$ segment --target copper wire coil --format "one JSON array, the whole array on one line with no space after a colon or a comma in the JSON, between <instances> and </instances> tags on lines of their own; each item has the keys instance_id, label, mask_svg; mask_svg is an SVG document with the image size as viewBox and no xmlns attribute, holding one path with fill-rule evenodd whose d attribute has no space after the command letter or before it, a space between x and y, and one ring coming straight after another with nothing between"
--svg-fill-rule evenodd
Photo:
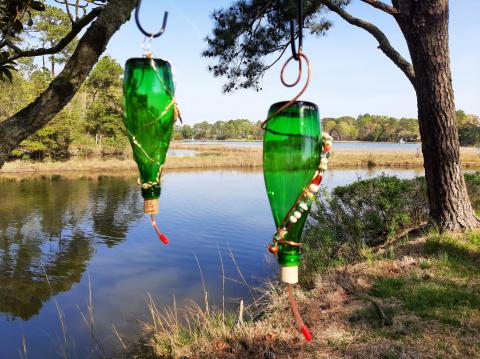
<instances>
[{"instance_id":1,"label":"copper wire coil","mask_svg":"<svg viewBox=\"0 0 480 359\"><path fill-rule=\"evenodd\" d=\"M307 66L307 80L304 86L298 94L288 102L282 106L265 120L261 125L261 128L265 130L267 124L270 119L276 116L280 113L298 100L302 96L309 86L311 79L311 69L310 62L307 56L300 51L298 53L299 61L298 59L299 64L298 73L297 79L292 83L287 83L284 78L284 73L286 68L289 63L294 57L292 56L286 61L282 68L280 78L283 85L287 87L293 87L297 85L300 81L302 77L303 72L302 63L302 59L304 60Z\"/></svg>"},{"instance_id":2,"label":"copper wire coil","mask_svg":"<svg viewBox=\"0 0 480 359\"><path fill-rule=\"evenodd\" d=\"M285 244L295 247L300 247L304 244L300 242L289 241L285 240L278 240L277 242L281 244Z\"/></svg>"}]
</instances>

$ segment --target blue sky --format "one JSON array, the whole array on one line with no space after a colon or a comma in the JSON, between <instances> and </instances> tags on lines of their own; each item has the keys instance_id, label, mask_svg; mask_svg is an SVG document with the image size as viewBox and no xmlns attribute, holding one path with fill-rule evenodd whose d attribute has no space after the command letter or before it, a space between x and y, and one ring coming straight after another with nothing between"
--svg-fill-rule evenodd
<instances>
[{"instance_id":1,"label":"blue sky","mask_svg":"<svg viewBox=\"0 0 480 359\"><path fill-rule=\"evenodd\" d=\"M201 57L201 53L205 46L204 38L211 30L213 24L210 15L213 9L230 5L232 1L194 0L143 0L141 18L145 28L154 31L160 28L164 10L170 11L166 34L153 42L152 49L156 56L170 60L176 70L177 98L182 111L185 123L192 124L206 120L210 122L240 118L247 118L253 121L263 120L270 105L275 102L291 98L296 91L282 87L279 77L282 60L268 72L263 81L263 91L241 90L231 94L222 94L223 80L214 78L207 70L208 60ZM398 117L417 117L416 100L412 86L401 71L377 49L377 42L366 32L348 24L334 14L327 14L335 25L324 38L309 36L304 40L304 51L311 59L313 70L312 84L302 99L315 102L319 106L322 117L348 115L356 116L365 113L383 114ZM480 114L480 47L477 42L480 35L480 22L477 17L480 12L480 1L464 0L451 0L450 5L450 44L454 89L457 108L470 113ZM128 58L142 55L141 44L144 36L137 30L133 16L131 20L118 31L108 45L106 53L114 57L123 65ZM408 57L406 46L400 31L391 17L358 1L353 0L349 10L355 15L374 22L386 33L392 43L404 56Z\"/></svg>"}]
</instances>

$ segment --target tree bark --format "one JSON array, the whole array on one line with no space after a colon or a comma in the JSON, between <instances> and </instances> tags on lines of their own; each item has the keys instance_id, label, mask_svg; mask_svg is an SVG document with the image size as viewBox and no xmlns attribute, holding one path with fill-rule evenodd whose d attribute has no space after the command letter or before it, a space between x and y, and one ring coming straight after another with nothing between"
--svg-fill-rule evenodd
<instances>
[{"instance_id":1,"label":"tree bark","mask_svg":"<svg viewBox=\"0 0 480 359\"><path fill-rule=\"evenodd\" d=\"M50 121L74 96L105 49L108 42L113 35L130 17L131 13L136 6L137 0L110 0L101 13L88 29L80 41L75 51L60 74L56 77L45 91L33 102L5 121L0 122L0 168L2 167L10 152L18 146L21 142Z\"/></svg>"},{"instance_id":2,"label":"tree bark","mask_svg":"<svg viewBox=\"0 0 480 359\"><path fill-rule=\"evenodd\" d=\"M414 85L417 97L419 127L422 141L422 148L431 220L438 225L441 230L450 230L454 231L463 230L479 226L479 220L474 214L466 188L460 159L458 133L455 115L455 109L451 75L448 38L449 34L448 24L449 18L449 7L448 0L399 0L394 2L399 11L396 18L406 38L415 73Z\"/></svg>"}]
</instances>

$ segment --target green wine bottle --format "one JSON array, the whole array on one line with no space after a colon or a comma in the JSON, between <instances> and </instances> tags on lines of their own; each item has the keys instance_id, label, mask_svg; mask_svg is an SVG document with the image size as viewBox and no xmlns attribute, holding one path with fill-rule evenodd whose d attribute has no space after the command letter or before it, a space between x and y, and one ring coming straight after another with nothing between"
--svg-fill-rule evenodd
<instances>
[{"instance_id":1,"label":"green wine bottle","mask_svg":"<svg viewBox=\"0 0 480 359\"><path fill-rule=\"evenodd\" d=\"M133 151L133 155L139 169L142 188L142 195L145 201L145 214L158 214L158 199L160 195L160 177L168 149L177 112L174 96L174 86L172 76L172 71L170 63L162 59L144 58L131 58L126 62L124 80L124 96L125 110L124 121Z\"/></svg>"},{"instance_id":2,"label":"green wine bottle","mask_svg":"<svg viewBox=\"0 0 480 359\"><path fill-rule=\"evenodd\" d=\"M263 165L265 185L275 223L278 228L288 227L287 233L278 244L278 261L281 267L281 280L294 283L298 280L298 267L300 260L300 247L281 242L292 242L299 243L308 212L312 201L296 201L309 185L319 166L321 157L322 145L322 135L318 109L316 105L309 102L297 101L276 115L276 112L287 103L282 102L272 105L269 112L269 119L266 125L263 146Z\"/></svg>"}]
</instances>

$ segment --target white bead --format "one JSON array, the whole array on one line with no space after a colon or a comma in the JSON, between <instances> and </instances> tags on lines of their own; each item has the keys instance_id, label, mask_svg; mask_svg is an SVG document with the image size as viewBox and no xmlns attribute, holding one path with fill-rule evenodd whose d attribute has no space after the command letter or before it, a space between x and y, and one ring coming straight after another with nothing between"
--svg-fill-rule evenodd
<instances>
[{"instance_id":1,"label":"white bead","mask_svg":"<svg viewBox=\"0 0 480 359\"><path fill-rule=\"evenodd\" d=\"M322 165L326 165L324 166L328 165L328 159L325 157L321 159L320 164Z\"/></svg>"},{"instance_id":2,"label":"white bead","mask_svg":"<svg viewBox=\"0 0 480 359\"><path fill-rule=\"evenodd\" d=\"M306 196L308 199L313 199L314 197L313 193L309 192L308 193L307 191Z\"/></svg>"},{"instance_id":3,"label":"white bead","mask_svg":"<svg viewBox=\"0 0 480 359\"><path fill-rule=\"evenodd\" d=\"M301 213L299 211L295 211L293 214L293 216L297 218L298 219L302 218L301 217Z\"/></svg>"},{"instance_id":4,"label":"white bead","mask_svg":"<svg viewBox=\"0 0 480 359\"><path fill-rule=\"evenodd\" d=\"M308 209L308 207L304 202L300 202L299 205L299 207L305 211L309 210Z\"/></svg>"},{"instance_id":5,"label":"white bead","mask_svg":"<svg viewBox=\"0 0 480 359\"><path fill-rule=\"evenodd\" d=\"M291 223L296 223L297 222L297 218L293 216L291 216L290 215L289 220Z\"/></svg>"},{"instance_id":6,"label":"white bead","mask_svg":"<svg viewBox=\"0 0 480 359\"><path fill-rule=\"evenodd\" d=\"M320 164L319 168L323 171L326 171L328 167L327 164Z\"/></svg>"},{"instance_id":7,"label":"white bead","mask_svg":"<svg viewBox=\"0 0 480 359\"><path fill-rule=\"evenodd\" d=\"M313 193L317 193L319 190L319 186L318 186L314 184L310 184L309 187L309 191Z\"/></svg>"}]
</instances>

